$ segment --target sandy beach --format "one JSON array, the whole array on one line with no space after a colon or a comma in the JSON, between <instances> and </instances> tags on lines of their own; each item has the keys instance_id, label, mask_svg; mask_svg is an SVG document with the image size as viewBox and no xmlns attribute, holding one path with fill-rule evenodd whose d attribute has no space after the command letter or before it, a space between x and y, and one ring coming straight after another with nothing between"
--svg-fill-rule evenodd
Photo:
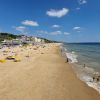
<instances>
[{"instance_id":1,"label":"sandy beach","mask_svg":"<svg viewBox=\"0 0 100 100\"><path fill-rule=\"evenodd\" d=\"M0 50L0 59L4 59L9 56L14 55L18 56L20 60L19 62L15 62L12 60L6 60L6 62L2 63L0 63L0 100L100 100L100 94L94 90L95 89L89 87L84 83L76 77L76 75L73 70L70 64L66 63L65 59L61 56L60 50L59 48L59 44L55 44L51 43L53 44L45 44L45 46L36 46L20 47L16 47L4 48Z\"/></svg>"}]
</instances>

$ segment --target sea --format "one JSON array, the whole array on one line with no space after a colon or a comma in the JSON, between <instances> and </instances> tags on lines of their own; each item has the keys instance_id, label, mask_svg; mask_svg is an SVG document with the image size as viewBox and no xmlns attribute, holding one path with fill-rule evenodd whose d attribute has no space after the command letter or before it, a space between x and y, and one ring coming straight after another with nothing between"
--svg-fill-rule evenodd
<instances>
[{"instance_id":1,"label":"sea","mask_svg":"<svg viewBox=\"0 0 100 100\"><path fill-rule=\"evenodd\" d=\"M69 63L71 63L74 70L78 77L83 81L89 86L95 89L100 93L100 43L63 43L61 46L62 51L67 58L69 59Z\"/></svg>"}]
</instances>

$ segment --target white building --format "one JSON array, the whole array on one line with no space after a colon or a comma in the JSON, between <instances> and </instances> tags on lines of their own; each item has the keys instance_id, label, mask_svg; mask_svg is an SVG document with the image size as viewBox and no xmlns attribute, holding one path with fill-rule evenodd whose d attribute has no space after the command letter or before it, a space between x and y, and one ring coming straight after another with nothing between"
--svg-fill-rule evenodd
<instances>
[{"instance_id":1,"label":"white building","mask_svg":"<svg viewBox=\"0 0 100 100\"><path fill-rule=\"evenodd\" d=\"M44 43L44 40L36 37L34 39L36 43Z\"/></svg>"},{"instance_id":2,"label":"white building","mask_svg":"<svg viewBox=\"0 0 100 100\"><path fill-rule=\"evenodd\" d=\"M22 37L15 39L10 40L6 40L2 41L2 44L5 45L19 45L25 43L29 44L38 43L44 43L44 39L41 39L36 37L32 37L22 36Z\"/></svg>"}]
</instances>

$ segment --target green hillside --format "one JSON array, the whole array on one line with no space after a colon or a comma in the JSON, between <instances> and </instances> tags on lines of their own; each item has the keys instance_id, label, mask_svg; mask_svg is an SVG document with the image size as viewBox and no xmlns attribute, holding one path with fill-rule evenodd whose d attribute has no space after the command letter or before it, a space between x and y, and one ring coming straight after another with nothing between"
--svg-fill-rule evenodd
<instances>
[{"instance_id":1,"label":"green hillside","mask_svg":"<svg viewBox=\"0 0 100 100\"><path fill-rule=\"evenodd\" d=\"M5 39L10 40L15 39L20 36L8 33L0 33L0 42L4 40Z\"/></svg>"},{"instance_id":2,"label":"green hillside","mask_svg":"<svg viewBox=\"0 0 100 100\"><path fill-rule=\"evenodd\" d=\"M9 33L0 33L0 42L6 39L9 40L15 39L22 36L23 35L16 35ZM45 43L53 43L57 41L54 41L43 38L39 37L39 38L44 39Z\"/></svg>"}]
</instances>

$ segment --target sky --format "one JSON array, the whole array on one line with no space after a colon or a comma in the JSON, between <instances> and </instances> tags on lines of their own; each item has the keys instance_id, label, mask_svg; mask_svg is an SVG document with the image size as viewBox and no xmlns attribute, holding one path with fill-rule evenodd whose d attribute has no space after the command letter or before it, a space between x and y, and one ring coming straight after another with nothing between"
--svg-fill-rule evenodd
<instances>
[{"instance_id":1,"label":"sky","mask_svg":"<svg viewBox=\"0 0 100 100\"><path fill-rule=\"evenodd\" d=\"M0 32L7 32L15 34L20 34L32 36L43 37L48 39L53 40L68 42L100 42L100 0L0 0Z\"/></svg>"}]
</instances>

